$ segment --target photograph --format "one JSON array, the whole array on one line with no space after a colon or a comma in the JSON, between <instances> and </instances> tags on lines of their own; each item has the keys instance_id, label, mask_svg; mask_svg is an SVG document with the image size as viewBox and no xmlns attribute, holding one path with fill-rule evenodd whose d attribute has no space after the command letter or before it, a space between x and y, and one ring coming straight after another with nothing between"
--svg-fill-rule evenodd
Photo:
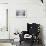
<instances>
[{"instance_id":1,"label":"photograph","mask_svg":"<svg viewBox=\"0 0 46 46\"><path fill-rule=\"evenodd\" d=\"M16 10L16 17L22 17L22 18L26 16L25 14L25 10Z\"/></svg>"}]
</instances>

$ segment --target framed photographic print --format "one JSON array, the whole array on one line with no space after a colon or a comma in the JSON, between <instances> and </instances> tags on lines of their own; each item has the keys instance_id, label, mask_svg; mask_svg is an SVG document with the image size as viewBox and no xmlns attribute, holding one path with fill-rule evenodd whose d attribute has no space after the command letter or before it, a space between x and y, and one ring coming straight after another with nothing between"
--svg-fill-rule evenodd
<instances>
[{"instance_id":1,"label":"framed photographic print","mask_svg":"<svg viewBox=\"0 0 46 46\"><path fill-rule=\"evenodd\" d=\"M26 17L25 14L25 10L16 10L16 17Z\"/></svg>"}]
</instances>

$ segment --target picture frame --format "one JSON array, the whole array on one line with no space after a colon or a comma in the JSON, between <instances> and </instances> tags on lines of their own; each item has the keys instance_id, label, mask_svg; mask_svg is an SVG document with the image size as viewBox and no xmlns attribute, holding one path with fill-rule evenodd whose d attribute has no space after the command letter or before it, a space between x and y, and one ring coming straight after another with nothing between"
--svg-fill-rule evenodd
<instances>
[{"instance_id":1,"label":"picture frame","mask_svg":"<svg viewBox=\"0 0 46 46\"><path fill-rule=\"evenodd\" d=\"M25 18L26 16L25 10L16 10L16 17L21 18Z\"/></svg>"}]
</instances>

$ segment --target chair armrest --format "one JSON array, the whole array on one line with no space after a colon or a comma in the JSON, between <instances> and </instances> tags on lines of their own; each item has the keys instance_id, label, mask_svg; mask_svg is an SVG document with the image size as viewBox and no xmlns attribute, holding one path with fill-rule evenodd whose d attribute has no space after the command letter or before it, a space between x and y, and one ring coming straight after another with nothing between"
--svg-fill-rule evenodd
<instances>
[{"instance_id":1,"label":"chair armrest","mask_svg":"<svg viewBox=\"0 0 46 46\"><path fill-rule=\"evenodd\" d=\"M20 41L23 41L24 39L24 35L27 34L27 31L22 31L20 35L19 33Z\"/></svg>"},{"instance_id":2,"label":"chair armrest","mask_svg":"<svg viewBox=\"0 0 46 46\"><path fill-rule=\"evenodd\" d=\"M24 37L24 35L20 34L19 33L20 41L23 41Z\"/></svg>"},{"instance_id":3,"label":"chair armrest","mask_svg":"<svg viewBox=\"0 0 46 46\"><path fill-rule=\"evenodd\" d=\"M28 33L27 31L22 31L23 36L24 35Z\"/></svg>"}]
</instances>

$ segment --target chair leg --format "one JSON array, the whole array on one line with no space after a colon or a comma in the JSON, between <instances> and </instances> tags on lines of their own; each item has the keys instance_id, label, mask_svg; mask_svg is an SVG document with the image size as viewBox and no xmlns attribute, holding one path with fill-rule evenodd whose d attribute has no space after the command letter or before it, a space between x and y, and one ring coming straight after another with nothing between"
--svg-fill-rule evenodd
<instances>
[{"instance_id":1,"label":"chair leg","mask_svg":"<svg viewBox=\"0 0 46 46\"><path fill-rule=\"evenodd\" d=\"M32 38L31 45L29 46L33 46L34 42Z\"/></svg>"},{"instance_id":2,"label":"chair leg","mask_svg":"<svg viewBox=\"0 0 46 46\"><path fill-rule=\"evenodd\" d=\"M20 40L20 44L21 46L21 42Z\"/></svg>"}]
</instances>

